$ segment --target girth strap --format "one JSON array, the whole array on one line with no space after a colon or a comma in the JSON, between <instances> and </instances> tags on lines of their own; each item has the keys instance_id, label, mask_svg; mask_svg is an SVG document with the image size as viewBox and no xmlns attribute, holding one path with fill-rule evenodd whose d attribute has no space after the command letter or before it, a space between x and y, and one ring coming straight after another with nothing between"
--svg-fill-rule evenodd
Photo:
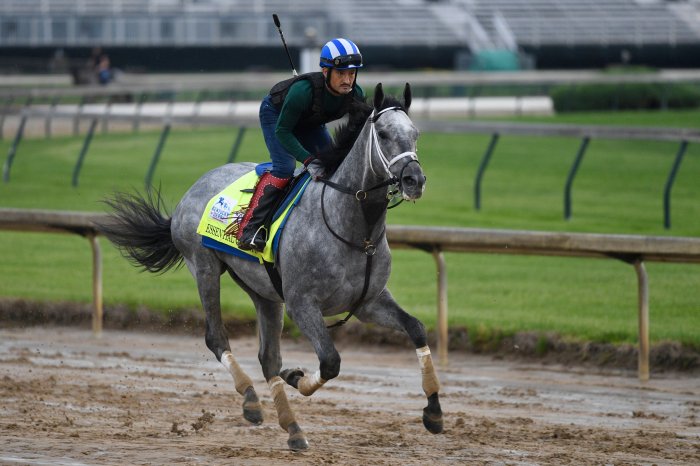
<instances>
[{"instance_id":1,"label":"girth strap","mask_svg":"<svg viewBox=\"0 0 700 466\"><path fill-rule=\"evenodd\" d=\"M269 262L264 260L263 263L270 279L275 289L282 300L284 300L284 296L282 286L282 281L278 271L275 266L275 263Z\"/></svg>"}]
</instances>

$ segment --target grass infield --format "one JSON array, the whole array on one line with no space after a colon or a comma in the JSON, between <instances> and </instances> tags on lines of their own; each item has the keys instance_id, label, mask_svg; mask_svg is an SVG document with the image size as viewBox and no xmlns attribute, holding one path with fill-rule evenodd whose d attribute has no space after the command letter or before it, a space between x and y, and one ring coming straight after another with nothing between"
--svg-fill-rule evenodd
<instances>
[{"instance_id":1,"label":"grass infield","mask_svg":"<svg viewBox=\"0 0 700 466\"><path fill-rule=\"evenodd\" d=\"M490 136L425 133L419 141L419 156L429 181L424 198L414 204L405 203L389 212L388 223L399 224L653 235L700 236L700 147L690 144L672 191L672 229L664 230L662 203L664 186L679 144L671 142L592 140L573 185L572 219L563 219L564 182L580 143L578 139L501 136L483 180L481 212L474 209L474 178ZM635 342L637 338L636 276L632 267L616 260L474 254L447 254L449 323L486 334L523 331L554 332L571 339L607 342ZM94 135L76 188L70 183L84 137L60 137L23 140L19 147L9 183L0 184L0 207L98 211L106 209L99 200L116 190L140 190L160 135L156 132ZM0 231L0 297L90 302L91 258L87 242L78 236ZM652 341L673 340L700 348L700 268L696 265L647 263L650 291L650 333ZM116 304L167 311L200 307L195 284L186 268L159 276L140 272L120 257L117 251L103 239L105 305ZM154 178L171 210L190 185L203 173L225 162L236 135L236 128L173 128L166 143ZM436 326L436 273L432 257L422 251L395 251L390 288L400 303L429 327ZM689 127L700 120L700 112L605 113L521 119L520 121ZM225 276L222 291L224 313L240 318L254 318L254 310L246 295ZM267 155L260 130L247 131L237 161L266 161ZM7 154L11 139L0 140L0 153Z\"/></svg>"}]
</instances>

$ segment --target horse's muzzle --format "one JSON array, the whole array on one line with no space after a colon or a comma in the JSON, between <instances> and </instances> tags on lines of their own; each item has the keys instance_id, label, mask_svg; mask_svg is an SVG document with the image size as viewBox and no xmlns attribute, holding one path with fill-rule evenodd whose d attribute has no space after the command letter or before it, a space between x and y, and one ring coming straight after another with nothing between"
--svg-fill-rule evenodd
<instances>
[{"instance_id":1,"label":"horse's muzzle","mask_svg":"<svg viewBox=\"0 0 700 466\"><path fill-rule=\"evenodd\" d=\"M400 181L401 185L402 196L404 200L416 200L421 197L425 188L426 178L422 173L418 174L403 175Z\"/></svg>"}]
</instances>

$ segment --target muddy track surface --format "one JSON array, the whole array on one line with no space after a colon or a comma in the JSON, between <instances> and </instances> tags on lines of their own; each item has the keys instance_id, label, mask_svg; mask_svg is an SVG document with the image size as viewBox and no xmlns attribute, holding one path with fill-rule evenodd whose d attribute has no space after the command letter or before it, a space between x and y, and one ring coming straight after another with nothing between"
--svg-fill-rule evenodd
<instances>
[{"instance_id":1,"label":"muddy track surface","mask_svg":"<svg viewBox=\"0 0 700 466\"><path fill-rule=\"evenodd\" d=\"M343 359L341 375L308 399L287 386L288 396L312 447L303 453L289 452L257 360L257 341L249 337L232 340L233 351L245 371L252 377L263 404L265 420L261 426L252 426L241 417L241 397L235 392L232 379L206 348L202 338L109 330L98 340L87 330L67 327L0 329L0 464L105 465L213 465L328 464L341 465L508 464L700 464L700 383L696 376L665 372L642 385L632 372L610 371L593 373L589 370L509 362L481 356L453 355L448 366L438 369L443 387L441 397L445 418L445 433L434 436L423 429L420 416L425 403L416 355L408 349L338 345ZM307 344L284 341L285 367L299 366L315 372L318 362Z\"/></svg>"}]
</instances>

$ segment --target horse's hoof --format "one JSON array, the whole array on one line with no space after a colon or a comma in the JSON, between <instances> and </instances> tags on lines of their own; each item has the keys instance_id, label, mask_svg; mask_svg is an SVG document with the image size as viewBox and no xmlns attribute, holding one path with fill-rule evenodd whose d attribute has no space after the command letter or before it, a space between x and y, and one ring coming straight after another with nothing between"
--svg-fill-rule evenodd
<instances>
[{"instance_id":1,"label":"horse's hoof","mask_svg":"<svg viewBox=\"0 0 700 466\"><path fill-rule=\"evenodd\" d=\"M251 407L247 406L244 402L243 411L243 417L250 423L255 425L259 425L263 423L263 416L261 406L259 405Z\"/></svg>"},{"instance_id":2,"label":"horse's hoof","mask_svg":"<svg viewBox=\"0 0 700 466\"><path fill-rule=\"evenodd\" d=\"M304 372L299 367L294 369L286 369L281 371L280 376L285 382L296 389L298 389L298 381L304 376Z\"/></svg>"},{"instance_id":3,"label":"horse's hoof","mask_svg":"<svg viewBox=\"0 0 700 466\"><path fill-rule=\"evenodd\" d=\"M423 409L423 423L426 429L430 432L434 434L440 434L443 430L443 423L442 414L440 413L436 416L430 413L427 407Z\"/></svg>"},{"instance_id":4,"label":"horse's hoof","mask_svg":"<svg viewBox=\"0 0 700 466\"><path fill-rule=\"evenodd\" d=\"M243 417L249 422L255 425L260 425L263 421L262 407L256 394L252 386L245 391L245 399L243 405Z\"/></svg>"},{"instance_id":5,"label":"horse's hoof","mask_svg":"<svg viewBox=\"0 0 700 466\"><path fill-rule=\"evenodd\" d=\"M423 410L423 424L428 431L434 434L440 434L443 430L443 420L442 411L440 406L438 393L435 393L428 397L428 405Z\"/></svg>"},{"instance_id":6,"label":"horse's hoof","mask_svg":"<svg viewBox=\"0 0 700 466\"><path fill-rule=\"evenodd\" d=\"M289 437L287 443L290 450L295 451L300 451L308 449L309 445L304 433L296 422L292 422L288 427Z\"/></svg>"}]
</instances>

